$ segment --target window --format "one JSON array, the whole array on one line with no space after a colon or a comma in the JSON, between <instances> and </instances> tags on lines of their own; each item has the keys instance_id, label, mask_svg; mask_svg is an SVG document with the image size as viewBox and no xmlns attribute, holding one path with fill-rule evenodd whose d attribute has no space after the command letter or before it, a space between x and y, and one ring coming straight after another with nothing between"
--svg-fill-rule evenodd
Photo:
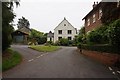
<instances>
[{"instance_id":1,"label":"window","mask_svg":"<svg viewBox=\"0 0 120 80\"><path fill-rule=\"evenodd\" d=\"M70 37L68 37L68 40L72 40L72 38Z\"/></svg>"},{"instance_id":2,"label":"window","mask_svg":"<svg viewBox=\"0 0 120 80\"><path fill-rule=\"evenodd\" d=\"M50 41L52 41L52 38L50 36Z\"/></svg>"},{"instance_id":3,"label":"window","mask_svg":"<svg viewBox=\"0 0 120 80\"><path fill-rule=\"evenodd\" d=\"M102 15L102 10L100 8L99 13L99 19L101 19Z\"/></svg>"},{"instance_id":4,"label":"window","mask_svg":"<svg viewBox=\"0 0 120 80\"><path fill-rule=\"evenodd\" d=\"M68 34L72 34L72 30L68 30Z\"/></svg>"},{"instance_id":5,"label":"window","mask_svg":"<svg viewBox=\"0 0 120 80\"><path fill-rule=\"evenodd\" d=\"M87 20L87 24L89 27L90 23L90 19Z\"/></svg>"},{"instance_id":6,"label":"window","mask_svg":"<svg viewBox=\"0 0 120 80\"><path fill-rule=\"evenodd\" d=\"M58 30L58 34L62 34L62 30Z\"/></svg>"},{"instance_id":7,"label":"window","mask_svg":"<svg viewBox=\"0 0 120 80\"><path fill-rule=\"evenodd\" d=\"M66 24L63 25L66 26Z\"/></svg>"},{"instance_id":8,"label":"window","mask_svg":"<svg viewBox=\"0 0 120 80\"><path fill-rule=\"evenodd\" d=\"M62 37L58 37L58 40L62 39Z\"/></svg>"},{"instance_id":9,"label":"window","mask_svg":"<svg viewBox=\"0 0 120 80\"><path fill-rule=\"evenodd\" d=\"M93 16L93 23L96 21L95 14Z\"/></svg>"}]
</instances>

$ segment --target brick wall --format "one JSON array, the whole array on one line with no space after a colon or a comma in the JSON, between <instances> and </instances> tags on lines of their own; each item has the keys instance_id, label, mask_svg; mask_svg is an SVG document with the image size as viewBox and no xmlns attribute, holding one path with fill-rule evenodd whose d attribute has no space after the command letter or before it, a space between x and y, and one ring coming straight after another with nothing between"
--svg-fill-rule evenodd
<instances>
[{"instance_id":1,"label":"brick wall","mask_svg":"<svg viewBox=\"0 0 120 80\"><path fill-rule=\"evenodd\" d=\"M99 9L98 9L94 11L89 15L85 18L85 32L91 31L92 30L97 27L99 27L102 23L101 24L101 19L99 19ZM95 13L95 22L93 24L93 16ZM87 20L90 19L90 25L88 27L87 23L88 24Z\"/></svg>"}]
</instances>

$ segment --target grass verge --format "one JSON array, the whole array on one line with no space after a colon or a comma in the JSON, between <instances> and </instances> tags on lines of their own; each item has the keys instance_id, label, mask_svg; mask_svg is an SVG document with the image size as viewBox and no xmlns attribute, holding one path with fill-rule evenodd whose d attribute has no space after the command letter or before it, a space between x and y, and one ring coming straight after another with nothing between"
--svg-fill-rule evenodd
<instances>
[{"instance_id":1,"label":"grass verge","mask_svg":"<svg viewBox=\"0 0 120 80\"><path fill-rule=\"evenodd\" d=\"M2 58L2 71L5 71L15 66L21 62L22 60L22 56L17 52L10 49L8 49L3 53Z\"/></svg>"},{"instance_id":2,"label":"grass verge","mask_svg":"<svg viewBox=\"0 0 120 80\"><path fill-rule=\"evenodd\" d=\"M58 46L30 46L29 48L42 52L50 52L55 51L61 48Z\"/></svg>"}]
</instances>

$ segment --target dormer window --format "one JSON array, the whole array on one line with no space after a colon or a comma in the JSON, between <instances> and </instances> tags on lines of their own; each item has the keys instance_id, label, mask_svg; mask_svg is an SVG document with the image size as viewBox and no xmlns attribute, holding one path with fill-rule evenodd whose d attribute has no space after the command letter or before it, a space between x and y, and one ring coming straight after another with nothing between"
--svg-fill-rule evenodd
<instances>
[{"instance_id":1,"label":"dormer window","mask_svg":"<svg viewBox=\"0 0 120 80\"><path fill-rule=\"evenodd\" d=\"M93 23L96 21L95 14L93 16Z\"/></svg>"}]
</instances>

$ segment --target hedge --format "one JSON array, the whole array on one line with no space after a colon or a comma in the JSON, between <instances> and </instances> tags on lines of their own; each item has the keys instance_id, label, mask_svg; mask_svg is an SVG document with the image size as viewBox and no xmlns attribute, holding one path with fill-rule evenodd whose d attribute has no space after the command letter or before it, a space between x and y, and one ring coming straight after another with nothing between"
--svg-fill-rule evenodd
<instances>
[{"instance_id":1,"label":"hedge","mask_svg":"<svg viewBox=\"0 0 120 80\"><path fill-rule=\"evenodd\" d=\"M120 50L116 47L109 45L92 45L82 44L81 47L82 49L95 51L104 52L111 53L115 53L120 54ZM79 45L76 47L80 48L80 45Z\"/></svg>"}]
</instances>

